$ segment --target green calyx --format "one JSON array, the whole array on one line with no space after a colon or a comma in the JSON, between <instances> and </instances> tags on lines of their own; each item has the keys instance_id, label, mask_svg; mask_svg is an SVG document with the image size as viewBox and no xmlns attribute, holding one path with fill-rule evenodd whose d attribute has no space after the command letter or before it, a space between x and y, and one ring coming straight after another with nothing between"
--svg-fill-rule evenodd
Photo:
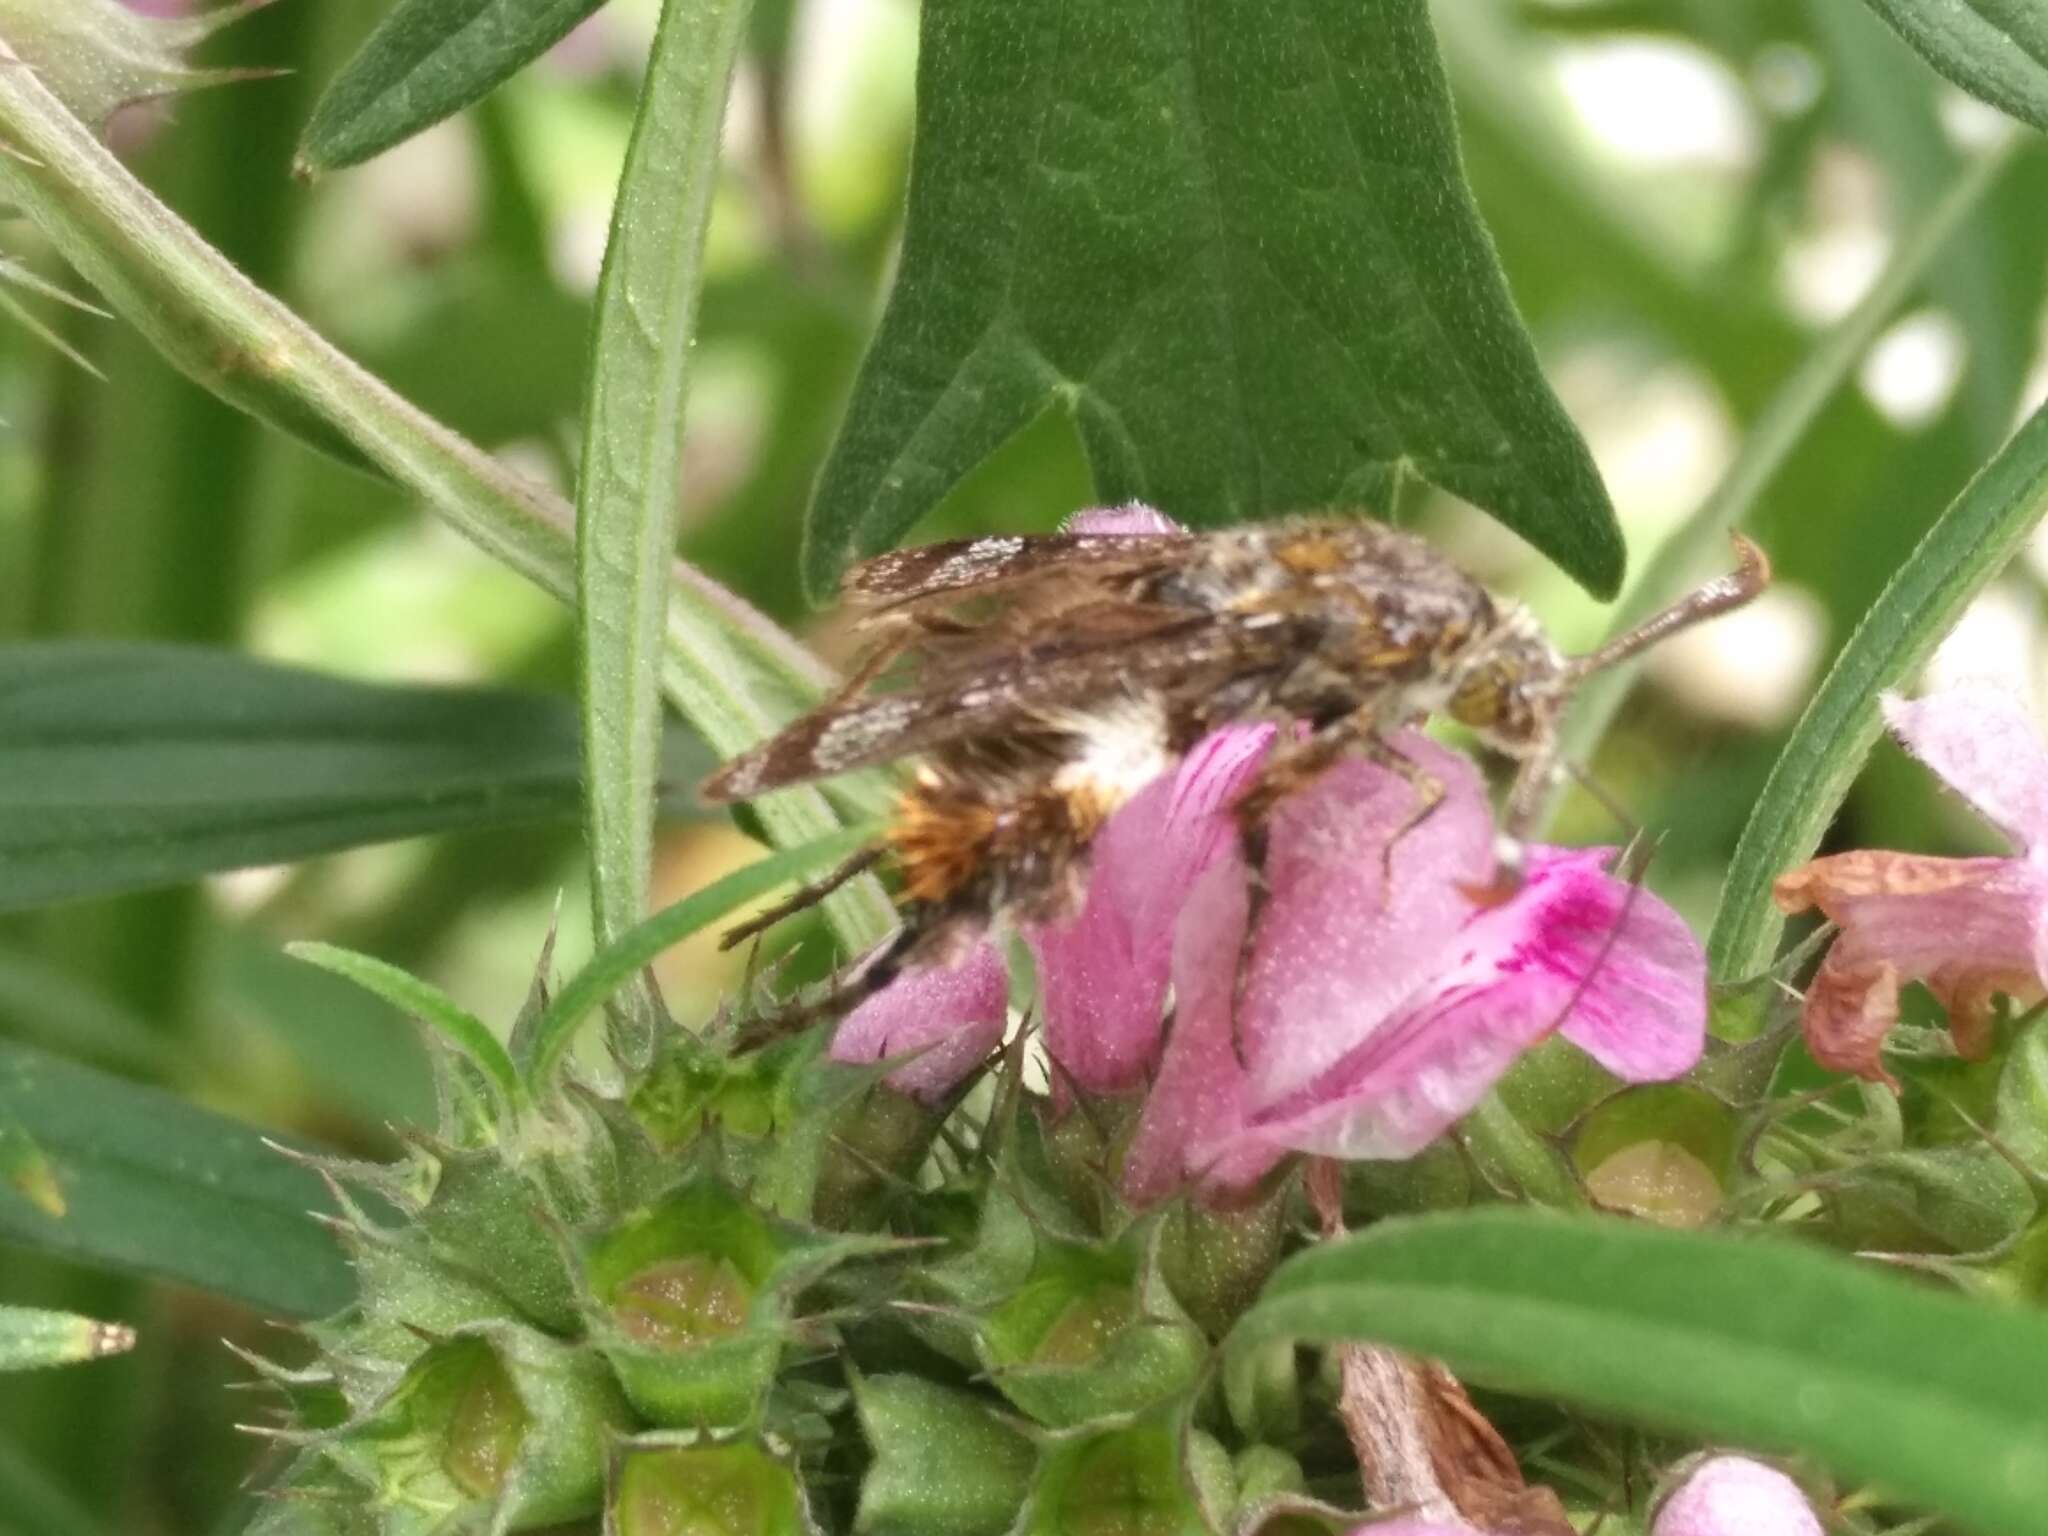
<instances>
[{"instance_id":1,"label":"green calyx","mask_svg":"<svg viewBox=\"0 0 2048 1536\"><path fill-rule=\"evenodd\" d=\"M619 1536L808 1536L815 1531L796 1472L778 1446L761 1438L684 1435L646 1435L623 1444L614 1458L609 1531Z\"/></svg>"},{"instance_id":2,"label":"green calyx","mask_svg":"<svg viewBox=\"0 0 2048 1536\"><path fill-rule=\"evenodd\" d=\"M700 1169L655 1201L575 1239L585 1326L638 1410L655 1424L684 1428L728 1428L757 1422L784 1350L803 1330L795 1309L799 1293L831 1267L890 1246L882 1240L833 1236L764 1213L709 1169Z\"/></svg>"},{"instance_id":3,"label":"green calyx","mask_svg":"<svg viewBox=\"0 0 2048 1536\"><path fill-rule=\"evenodd\" d=\"M185 63L185 55L211 34L270 1L242 0L189 18L144 17L116 0L0 0L0 44L31 67L75 115L99 127L122 106L249 77L248 71L195 68Z\"/></svg>"}]
</instances>

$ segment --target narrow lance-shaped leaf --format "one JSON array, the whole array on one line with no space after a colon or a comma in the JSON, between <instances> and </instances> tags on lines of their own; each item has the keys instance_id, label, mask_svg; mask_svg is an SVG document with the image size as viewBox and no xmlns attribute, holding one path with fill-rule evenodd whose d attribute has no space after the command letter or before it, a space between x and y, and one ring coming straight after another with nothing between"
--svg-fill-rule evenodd
<instances>
[{"instance_id":1,"label":"narrow lance-shaped leaf","mask_svg":"<svg viewBox=\"0 0 2048 1536\"><path fill-rule=\"evenodd\" d=\"M370 685L201 649L61 642L11 647L0 661L0 910L151 886L431 832L571 817L578 803L579 750L574 709L567 700L504 690ZM707 758L680 729L666 740L663 785L684 810Z\"/></svg>"},{"instance_id":2,"label":"narrow lance-shaped leaf","mask_svg":"<svg viewBox=\"0 0 2048 1536\"><path fill-rule=\"evenodd\" d=\"M1330 504L1382 505L1399 477L1412 471L1492 512L1600 596L1614 593L1623 571L1621 538L1589 452L1544 380L1462 176L1450 102L1424 0L1081 0L1050 7L991 0L929 0L923 11L916 149L900 275L812 509L804 570L812 591L827 594L849 560L892 544L993 450L1049 408L1072 415L1105 501L1140 496L1190 524L1215 525Z\"/></svg>"},{"instance_id":3,"label":"narrow lance-shaped leaf","mask_svg":"<svg viewBox=\"0 0 2048 1536\"><path fill-rule=\"evenodd\" d=\"M0 1241L94 1265L156 1276L239 1299L272 1313L304 1318L331 1312L348 1300L354 1285L340 1250L311 1214L333 1207L317 1175L289 1161L252 1128L176 1099L40 1052L0 1041L0 1116L19 1124L48 1160L65 1202L61 1216L36 1207L29 1199L0 1186Z\"/></svg>"},{"instance_id":4,"label":"narrow lance-shaped leaf","mask_svg":"<svg viewBox=\"0 0 2048 1536\"><path fill-rule=\"evenodd\" d=\"M524 1088L508 1052L482 1021L424 980L370 956L323 943L303 942L286 946L290 955L350 980L418 1020L478 1070L512 1106L525 1102Z\"/></svg>"},{"instance_id":5,"label":"narrow lance-shaped leaf","mask_svg":"<svg viewBox=\"0 0 2048 1536\"><path fill-rule=\"evenodd\" d=\"M76 1363L127 1351L135 1342L134 1330L124 1325L103 1322L69 1313L32 1308L0 1305L0 1373Z\"/></svg>"},{"instance_id":6,"label":"narrow lance-shaped leaf","mask_svg":"<svg viewBox=\"0 0 2048 1536\"><path fill-rule=\"evenodd\" d=\"M654 809L662 710L658 668L682 498L682 433L686 390L726 99L749 8L746 0L667 0L655 41L618 190L599 297L586 412L578 526L580 677L585 763L585 818L597 942L609 942L645 916L653 862ZM739 728L757 738L773 731L765 708ZM643 997L622 1012L646 1021L650 1001Z\"/></svg>"},{"instance_id":7,"label":"narrow lance-shaped leaf","mask_svg":"<svg viewBox=\"0 0 2048 1536\"><path fill-rule=\"evenodd\" d=\"M1972 1303L1787 1240L1686 1233L1612 1220L1576 1221L1526 1210L1387 1221L1358 1237L1319 1246L1283 1265L1237 1331L1239 1346L1286 1335L1310 1340L1371 1339L1442 1359L1463 1376L1734 1445L1809 1451L1846 1476L1869 1479L1984 1536L2042 1530L2048 1484L2048 1321L2031 1312Z\"/></svg>"},{"instance_id":8,"label":"narrow lance-shaped leaf","mask_svg":"<svg viewBox=\"0 0 2048 1536\"><path fill-rule=\"evenodd\" d=\"M2048 10L2036 0L1866 0L1872 10L1881 17L1942 76L1986 102L2037 128L2048 129Z\"/></svg>"},{"instance_id":9,"label":"narrow lance-shaped leaf","mask_svg":"<svg viewBox=\"0 0 2048 1536\"><path fill-rule=\"evenodd\" d=\"M301 142L297 163L308 174L346 167L368 159L484 97L600 7L604 0L399 0L328 87L314 111Z\"/></svg>"},{"instance_id":10,"label":"narrow lance-shaped leaf","mask_svg":"<svg viewBox=\"0 0 2048 1536\"><path fill-rule=\"evenodd\" d=\"M1996 576L2048 511L2048 407L2037 412L1942 513L1866 614L1819 686L1776 762L1732 856L1708 950L1712 975L1720 983L1746 979L1768 967L1784 924L1770 896L1776 877L1811 856L1882 732L1877 695L1908 683L1978 592Z\"/></svg>"}]
</instances>

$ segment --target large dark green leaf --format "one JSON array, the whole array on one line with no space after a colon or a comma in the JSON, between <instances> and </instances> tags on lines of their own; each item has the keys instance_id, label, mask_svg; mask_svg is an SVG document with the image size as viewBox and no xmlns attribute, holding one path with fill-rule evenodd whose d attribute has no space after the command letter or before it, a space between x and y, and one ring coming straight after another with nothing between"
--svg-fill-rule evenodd
<instances>
[{"instance_id":1,"label":"large dark green leaf","mask_svg":"<svg viewBox=\"0 0 2048 1536\"><path fill-rule=\"evenodd\" d=\"M1981 99L2036 127L2048 129L2048 10L2037 0L1866 0L1869 5L1940 74Z\"/></svg>"},{"instance_id":2,"label":"large dark green leaf","mask_svg":"<svg viewBox=\"0 0 2048 1536\"><path fill-rule=\"evenodd\" d=\"M429 832L574 816L579 763L575 710L568 700L496 690L368 685L200 649L94 644L19 645L0 652L0 910L143 887ZM684 804L704 763L684 736L673 734L664 760L674 804Z\"/></svg>"},{"instance_id":3,"label":"large dark green leaf","mask_svg":"<svg viewBox=\"0 0 2048 1536\"><path fill-rule=\"evenodd\" d=\"M1246 1343L1276 1336L1371 1339L1444 1359L1461 1374L1732 1444L1810 1451L1843 1473L1924 1503L1984 1536L2048 1532L2048 1318L1972 1302L1783 1240L1683 1233L1617 1221L1579 1222L1534 1211L1500 1211L1387 1222L1353 1239L1320 1246L1282 1266L1238 1331Z\"/></svg>"},{"instance_id":4,"label":"large dark green leaf","mask_svg":"<svg viewBox=\"0 0 2048 1536\"><path fill-rule=\"evenodd\" d=\"M0 1117L17 1121L47 1161L63 1204L63 1215L52 1215L13 1190L0 1185L0 1240L88 1263L187 1283L283 1315L310 1318L345 1304L353 1283L338 1246L309 1213L332 1208L318 1176L282 1156L253 1129L174 1098L17 1045L0 1041Z\"/></svg>"},{"instance_id":5,"label":"large dark green leaf","mask_svg":"<svg viewBox=\"0 0 2048 1536\"><path fill-rule=\"evenodd\" d=\"M604 0L399 0L319 100L301 143L298 162L307 172L321 172L360 163L482 98L598 9Z\"/></svg>"},{"instance_id":6,"label":"large dark green leaf","mask_svg":"<svg viewBox=\"0 0 2048 1536\"><path fill-rule=\"evenodd\" d=\"M990 0L928 0L923 12L917 139L900 276L812 509L806 581L822 595L850 559L893 543L961 477L1041 413L1056 407L1073 416L1104 500L1143 497L1189 523L1212 525L1333 503L1383 504L1400 474L1413 472L1492 511L1599 595L1612 594L1623 570L1620 536L1588 451L1544 381L1462 177L1446 86L1423 0L1080 0L1054 7Z\"/></svg>"}]
</instances>

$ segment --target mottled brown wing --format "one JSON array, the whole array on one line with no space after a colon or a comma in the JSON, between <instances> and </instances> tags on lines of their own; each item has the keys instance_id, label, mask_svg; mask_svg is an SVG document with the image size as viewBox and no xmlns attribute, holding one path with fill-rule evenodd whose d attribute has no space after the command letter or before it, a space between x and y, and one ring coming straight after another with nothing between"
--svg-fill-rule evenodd
<instances>
[{"instance_id":1,"label":"mottled brown wing","mask_svg":"<svg viewBox=\"0 0 2048 1536\"><path fill-rule=\"evenodd\" d=\"M1144 634L1115 633L1100 624L1032 650L991 653L970 663L957 659L940 674L902 692L855 699L805 715L774 738L724 765L699 791L709 804L744 800L774 789L832 776L978 736L1014 732L1051 707L1076 707L1124 690L1212 687L1238 675L1285 662L1293 641L1280 627L1249 625L1200 613L1174 616Z\"/></svg>"},{"instance_id":2,"label":"mottled brown wing","mask_svg":"<svg viewBox=\"0 0 2048 1536\"><path fill-rule=\"evenodd\" d=\"M1180 559L1191 537L1183 534L1089 535L994 536L941 542L889 552L858 564L847 575L845 589L848 600L870 610L958 602L1042 580L1087 580L1141 570Z\"/></svg>"}]
</instances>

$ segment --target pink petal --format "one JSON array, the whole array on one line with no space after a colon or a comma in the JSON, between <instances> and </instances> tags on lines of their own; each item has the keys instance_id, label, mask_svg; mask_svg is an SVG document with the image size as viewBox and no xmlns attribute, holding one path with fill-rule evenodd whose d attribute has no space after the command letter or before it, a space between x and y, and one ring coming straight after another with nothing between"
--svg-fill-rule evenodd
<instances>
[{"instance_id":1,"label":"pink petal","mask_svg":"<svg viewBox=\"0 0 2048 1536\"><path fill-rule=\"evenodd\" d=\"M1889 1082L1880 1054L1885 1037L1898 1018L1897 991L1905 981L1921 980L1945 1007L1961 1053L1971 1057L1987 1046L1993 999L1999 992L2029 1002L2041 996L2044 922L2048 922L2048 871L2029 858L1952 859L1869 850L1816 859L1780 877L1773 890L1779 907L1793 913L1815 906L1842 928L1807 990L1802 1022L1809 1050L1823 1066Z\"/></svg>"},{"instance_id":2,"label":"pink petal","mask_svg":"<svg viewBox=\"0 0 2048 1536\"><path fill-rule=\"evenodd\" d=\"M1474 1527L1462 1522L1448 1522L1408 1517L1359 1525L1349 1536L1486 1536Z\"/></svg>"},{"instance_id":3,"label":"pink petal","mask_svg":"<svg viewBox=\"0 0 2048 1536\"><path fill-rule=\"evenodd\" d=\"M1445 798L1417 824L1417 791L1398 774L1362 760L1341 763L1273 813L1266 868L1269 891L1244 986L1242 1035L1258 1102L1270 1104L1316 1080L1365 1041L1443 966L1444 952L1475 907L1465 889L1486 886L1493 874L1493 817L1478 775L1467 760L1413 732L1402 732L1393 744L1444 787ZM1235 955L1216 954L1213 964L1235 965Z\"/></svg>"},{"instance_id":4,"label":"pink petal","mask_svg":"<svg viewBox=\"0 0 2048 1536\"><path fill-rule=\"evenodd\" d=\"M1141 1084L1157 1061L1176 920L1188 893L1204 870L1237 842L1237 828L1229 808L1257 776L1275 732L1270 725L1219 730L1196 745L1174 772L1151 784L1111 819L1095 842L1088 894L1081 914L1071 923L1038 929L1027 935L1037 961L1047 1048L1069 1082L1089 1093L1120 1093Z\"/></svg>"},{"instance_id":5,"label":"pink petal","mask_svg":"<svg viewBox=\"0 0 2048 1536\"><path fill-rule=\"evenodd\" d=\"M961 1080L981 1065L1002 1039L1007 1021L1008 980L1002 956L994 943L980 943L955 968L928 967L911 970L859 1006L840 1023L830 1047L832 1060L863 1064L906 1056L915 1057L885 1079L891 1086L929 1101L944 1098Z\"/></svg>"},{"instance_id":6,"label":"pink petal","mask_svg":"<svg viewBox=\"0 0 2048 1536\"><path fill-rule=\"evenodd\" d=\"M1525 884L1508 902L1475 912L1452 943L1438 950L1429 980L1403 1006L1321 1076L1287 1096L1255 1107L1253 1130L1283 1146L1347 1158L1399 1158L1412 1155L1471 1110L1521 1053L1560 1028L1609 1069L1632 1080L1677 1077L1696 1063L1705 1042L1706 978L1703 952L1677 915L1654 897L1604 873L1602 850L1533 849Z\"/></svg>"},{"instance_id":7,"label":"pink petal","mask_svg":"<svg viewBox=\"0 0 2048 1536\"><path fill-rule=\"evenodd\" d=\"M1135 501L1113 508L1091 508L1076 513L1063 524L1061 531L1074 534L1097 535L1183 534L1188 531L1184 526L1154 509Z\"/></svg>"},{"instance_id":8,"label":"pink petal","mask_svg":"<svg viewBox=\"0 0 2048 1536\"><path fill-rule=\"evenodd\" d=\"M1669 1081L1694 1067L1704 1049L1708 988L1704 950L1684 920L1656 895L1606 872L1607 850L1532 849L1526 888L1509 909L1531 898L1548 901L1545 913L1532 913L1531 965L1545 969L1559 984L1562 1035L1617 1077L1630 1082Z\"/></svg>"},{"instance_id":9,"label":"pink petal","mask_svg":"<svg viewBox=\"0 0 2048 1536\"><path fill-rule=\"evenodd\" d=\"M1913 701L1886 694L1881 703L1887 721L1907 747L2025 849L2048 855L2048 759L2031 709L2008 689L1980 681L1950 688Z\"/></svg>"},{"instance_id":10,"label":"pink petal","mask_svg":"<svg viewBox=\"0 0 2048 1536\"><path fill-rule=\"evenodd\" d=\"M1778 1470L1741 1456L1719 1456L1703 1462L1657 1512L1651 1536L1822 1536L1823 1527L1797 1483Z\"/></svg>"},{"instance_id":11,"label":"pink petal","mask_svg":"<svg viewBox=\"0 0 2048 1536\"><path fill-rule=\"evenodd\" d=\"M1216 964L1216 955L1236 956L1241 946L1249 905L1246 867L1233 845L1199 878L1188 895L1173 945L1173 977L1177 999L1174 1031L1124 1163L1123 1189L1135 1205L1163 1199L1197 1176L1218 1188L1236 1188L1256 1181L1282 1154L1262 1139L1241 1136L1245 1079L1230 1038L1235 989L1234 968Z\"/></svg>"}]
</instances>

